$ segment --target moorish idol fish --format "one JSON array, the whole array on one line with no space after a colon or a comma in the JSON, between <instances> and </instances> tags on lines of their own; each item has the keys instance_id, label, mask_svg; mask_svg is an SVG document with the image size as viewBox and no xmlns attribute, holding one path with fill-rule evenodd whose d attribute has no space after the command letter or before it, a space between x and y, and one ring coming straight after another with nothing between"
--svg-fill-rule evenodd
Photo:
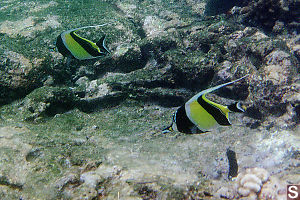
<instances>
[{"instance_id":1,"label":"moorish idol fish","mask_svg":"<svg viewBox=\"0 0 300 200\"><path fill-rule=\"evenodd\" d=\"M189 134L204 133L209 131L209 130L217 125L229 126L231 124L229 120L229 112L245 112L244 108L239 102L226 106L211 101L204 96L211 92L228 85L236 82L244 78L249 75L242 77L242 78L213 87L200 92L194 96L182 106L178 108L176 112L173 115L172 124L168 127L163 130L163 133L167 133L176 130L180 132Z\"/></svg>"},{"instance_id":2,"label":"moorish idol fish","mask_svg":"<svg viewBox=\"0 0 300 200\"><path fill-rule=\"evenodd\" d=\"M66 31L62 33L57 37L56 46L59 52L64 56L68 58L75 58L79 60L83 60L92 59L104 56L110 53L106 46L105 45L105 36L104 36L96 43L93 42L87 39L81 37L76 34L76 31L83 29L97 27L107 25L105 24L101 24L103 25L90 26L82 27Z\"/></svg>"}]
</instances>

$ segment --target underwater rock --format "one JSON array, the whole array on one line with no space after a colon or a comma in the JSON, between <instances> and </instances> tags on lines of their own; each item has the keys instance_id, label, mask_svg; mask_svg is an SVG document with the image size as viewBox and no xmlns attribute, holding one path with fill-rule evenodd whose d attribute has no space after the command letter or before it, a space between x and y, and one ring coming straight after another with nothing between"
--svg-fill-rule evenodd
<instances>
[{"instance_id":1,"label":"underwater rock","mask_svg":"<svg viewBox=\"0 0 300 200\"><path fill-rule=\"evenodd\" d=\"M228 12L232 7L237 6L241 6L246 4L250 1L248 0L212 0L208 0L206 4L205 10L205 14L208 15L216 15Z\"/></svg>"},{"instance_id":2,"label":"underwater rock","mask_svg":"<svg viewBox=\"0 0 300 200\"><path fill-rule=\"evenodd\" d=\"M228 41L223 45L227 53L225 57L227 60L237 62L237 60L243 59L245 64L249 64L247 62L251 63L256 69L260 69L263 65L267 64L267 57L270 53L274 51L283 52L287 53L289 56L285 56L292 61L293 69L295 64L293 56L288 53L289 49L286 42L280 39L270 37L263 32L255 28L250 27L246 27L241 30L236 30L225 37ZM237 63L241 65L243 63Z\"/></svg>"},{"instance_id":3,"label":"underwater rock","mask_svg":"<svg viewBox=\"0 0 300 200\"><path fill-rule=\"evenodd\" d=\"M230 199L234 199L234 198L236 195L236 193L233 188L229 188L229 187L222 186L221 188L216 191L215 196L221 198Z\"/></svg>"},{"instance_id":4,"label":"underwater rock","mask_svg":"<svg viewBox=\"0 0 300 200\"><path fill-rule=\"evenodd\" d=\"M70 172L66 175L65 175L55 182L55 186L61 193L62 191L70 189L67 187L71 187L73 185L80 184L80 171L78 170L74 170L74 172Z\"/></svg>"},{"instance_id":5,"label":"underwater rock","mask_svg":"<svg viewBox=\"0 0 300 200\"><path fill-rule=\"evenodd\" d=\"M170 50L176 49L176 47L180 44L180 40L179 42L178 39L171 34L168 38L168 36L158 36L154 38L146 38L141 41L139 45L144 56L145 57L148 59L156 59L157 62L160 63L164 61L163 56L163 54Z\"/></svg>"},{"instance_id":6,"label":"underwater rock","mask_svg":"<svg viewBox=\"0 0 300 200\"><path fill-rule=\"evenodd\" d=\"M276 85L271 81L259 81L253 79L250 85L250 91L251 97L256 103L255 105L248 107L252 109L246 110L246 115L256 118L263 121L265 120L269 120L273 121L271 117L279 117L283 115L287 112L287 106L292 105L296 106L295 102L292 99L286 98L291 95L293 96L295 92L294 86L288 84ZM255 115L260 117L258 118L250 113L255 110L257 111ZM289 121L293 123L295 122ZM274 73L276 72L271 72Z\"/></svg>"},{"instance_id":7,"label":"underwater rock","mask_svg":"<svg viewBox=\"0 0 300 200\"><path fill-rule=\"evenodd\" d=\"M164 22L162 20L155 16L146 16L143 24L143 28L148 38L154 38L161 35L166 34L165 28L164 26Z\"/></svg>"},{"instance_id":8,"label":"underwater rock","mask_svg":"<svg viewBox=\"0 0 300 200\"><path fill-rule=\"evenodd\" d=\"M59 188L61 196L65 198L78 199L86 198L87 199L99 198L108 199L136 199L140 200L145 199L155 199L159 198L163 200L172 199L186 199L190 198L197 199L207 196L212 196L206 186L199 183L194 185L192 184L185 187L175 184L173 180L165 175L154 175L154 173L150 171L147 172L140 169L122 169L118 166L114 166L105 164L96 164L98 165L91 164L92 168L89 168L89 164L78 171L69 172L56 182L56 188Z\"/></svg>"},{"instance_id":9,"label":"underwater rock","mask_svg":"<svg viewBox=\"0 0 300 200\"><path fill-rule=\"evenodd\" d=\"M300 90L300 86L299 82L295 82L289 86L287 91L284 94L281 101L286 102L286 114L285 112L282 116L278 117L276 121L277 125L283 128L296 128L297 124L299 124L300 114L299 110L300 100L300 96L299 92Z\"/></svg>"},{"instance_id":10,"label":"underwater rock","mask_svg":"<svg viewBox=\"0 0 300 200\"><path fill-rule=\"evenodd\" d=\"M284 96L288 96L295 92L292 85L296 80L299 63L288 48L295 44L294 42L288 45L282 40L270 37L255 28L248 28L248 27L243 30L239 30L232 33L227 36L228 40L225 46L226 53L224 56L224 61L218 65L218 70L217 75L220 77L226 78L232 77L233 74L244 73L253 74L249 80L249 99L256 103L249 106L245 114L250 117L257 120L255 121L249 122L249 127L255 128L259 127L264 120L268 120L268 116L279 117L287 113L287 106L296 104L287 100ZM292 119L289 123L292 127L294 123Z\"/></svg>"},{"instance_id":11,"label":"underwater rock","mask_svg":"<svg viewBox=\"0 0 300 200\"><path fill-rule=\"evenodd\" d=\"M135 15L137 15L137 8L138 8L136 4L136 2L133 2L119 1L117 2L116 3L116 7L124 14L125 14L126 17L130 18L134 18Z\"/></svg>"},{"instance_id":12,"label":"underwater rock","mask_svg":"<svg viewBox=\"0 0 300 200\"><path fill-rule=\"evenodd\" d=\"M282 51L277 50L273 51L265 57L266 62L266 66L264 66L264 73L266 77L266 81L270 80L271 81L272 81L274 85L285 85L289 83L291 83L292 79L296 72L295 65L293 64L293 60L291 59L291 55L283 51Z\"/></svg>"},{"instance_id":13,"label":"underwater rock","mask_svg":"<svg viewBox=\"0 0 300 200\"><path fill-rule=\"evenodd\" d=\"M81 99L79 105L84 111L88 107L90 107L91 111L97 108L103 108L117 105L127 99L132 99L145 102L152 102L169 107L170 105L177 106L184 102L182 96L189 96L190 92L180 89L169 89L170 85L164 77L167 69L165 68L157 68L156 62L152 60L153 61L148 62L144 68L127 74L119 73L108 73L103 77L99 79L90 81L85 77L81 78L76 82L78 86L76 89L80 95Z\"/></svg>"},{"instance_id":14,"label":"underwater rock","mask_svg":"<svg viewBox=\"0 0 300 200\"><path fill-rule=\"evenodd\" d=\"M117 46L112 56L107 58L102 59L102 60L95 63L94 65L95 69L94 69L96 74L102 74L108 71L113 72L120 72L127 73L141 68L144 67L146 60L147 62L147 57L144 57L139 46L136 44L122 44L118 46Z\"/></svg>"},{"instance_id":15,"label":"underwater rock","mask_svg":"<svg viewBox=\"0 0 300 200\"><path fill-rule=\"evenodd\" d=\"M143 23L143 29L145 33L145 36L149 39L153 39L153 38L166 36L170 34L178 32L176 28L186 27L185 26L190 26L190 22L187 22L183 21L179 14L168 10L165 10L159 13L159 17L157 16L146 16Z\"/></svg>"},{"instance_id":16,"label":"underwater rock","mask_svg":"<svg viewBox=\"0 0 300 200\"><path fill-rule=\"evenodd\" d=\"M0 24L0 33L6 34L10 36L11 37L16 38L21 36L29 38L34 38L37 34L37 32L42 31L43 31L48 28L53 28L53 29L57 28L61 25L58 20L58 16L52 16L48 15L48 16L44 18L40 18L31 16L22 20L14 21L7 21L7 20ZM55 3L50 6L55 6L56 4Z\"/></svg>"},{"instance_id":17,"label":"underwater rock","mask_svg":"<svg viewBox=\"0 0 300 200\"><path fill-rule=\"evenodd\" d=\"M87 112L91 112L96 110L98 109L112 107L117 105L122 102L126 98L128 94L124 94L119 88L115 89L113 89L113 84L106 83L103 81L99 80L95 80L89 81L87 79L87 81L77 87L76 92L79 97L80 97L78 102L77 102L76 106L83 111Z\"/></svg>"},{"instance_id":18,"label":"underwater rock","mask_svg":"<svg viewBox=\"0 0 300 200\"><path fill-rule=\"evenodd\" d=\"M270 37L257 29L248 27L244 28L226 20L217 21L208 26L196 25L179 30L175 33L165 32L161 30L159 35L151 36L146 34L144 39L130 44L118 44L111 58L105 58L95 63L95 73L92 78L94 83L99 82L95 85L84 86L79 97L101 97L97 93L106 87L106 95L117 93L122 96L121 101L128 98L143 101L159 102L160 105L171 105L170 103L160 104L160 102L170 102L169 100L156 101L161 98L167 99L177 93L177 102L171 104L178 106L184 99L178 96L184 94L184 98L188 98L198 91L208 86L211 81L225 81L248 73L253 75L250 81L250 92L241 84L235 94L227 94L228 90L221 91L223 96L230 98L244 99L250 94L253 99L255 106L250 106L245 115L256 119L247 123L251 128L258 128L270 112L277 117L287 112L286 107L287 103L282 97L286 92L289 84L293 82L298 61L288 52L288 47L284 41ZM147 26L157 21L148 15L149 20ZM94 107L102 101L95 101L90 108ZM108 78L107 74L120 74L113 77ZM158 17L165 18L164 13ZM173 93L169 96L167 92ZM161 21L166 27L167 24ZM254 110L259 112L250 112ZM82 85L91 83L83 83Z\"/></svg>"},{"instance_id":19,"label":"underwater rock","mask_svg":"<svg viewBox=\"0 0 300 200\"><path fill-rule=\"evenodd\" d=\"M21 118L24 120L34 121L38 120L43 117L48 116L53 116L58 113L64 112L74 107L79 99L70 88L63 88L57 87L43 86L43 87L36 89L24 98L24 100L20 103L19 107Z\"/></svg>"},{"instance_id":20,"label":"underwater rock","mask_svg":"<svg viewBox=\"0 0 300 200\"><path fill-rule=\"evenodd\" d=\"M300 61L300 37L299 35L295 36L297 37L291 38L288 40L287 41L287 46L289 47L290 51L292 54L293 55L297 58L298 62ZM300 67L298 64L297 72L299 72L300 71Z\"/></svg>"},{"instance_id":21,"label":"underwater rock","mask_svg":"<svg viewBox=\"0 0 300 200\"><path fill-rule=\"evenodd\" d=\"M121 197L128 197L125 199L130 199L130 197L136 199L140 199L137 194L134 194L134 190L127 183L120 180L121 176L122 170L116 166L111 166L99 163L89 163L79 171L67 173L64 177L57 181L56 184L64 198L79 199L91 199L98 198L113 199L117 199Z\"/></svg>"},{"instance_id":22,"label":"underwater rock","mask_svg":"<svg viewBox=\"0 0 300 200\"><path fill-rule=\"evenodd\" d=\"M243 16L242 17L245 24L254 26L258 26L268 31L276 30L276 22L279 21L283 22L288 29L294 30L299 32L299 23L294 23L295 19L299 18L299 9L300 5L299 1L295 0L289 0L285 1L277 0L259 0L257 1L249 1L248 5L242 8L241 12Z\"/></svg>"},{"instance_id":23,"label":"underwater rock","mask_svg":"<svg viewBox=\"0 0 300 200\"><path fill-rule=\"evenodd\" d=\"M280 21L276 21L273 27L272 32L273 32L277 34L282 33L284 30L284 23Z\"/></svg>"},{"instance_id":24,"label":"underwater rock","mask_svg":"<svg viewBox=\"0 0 300 200\"><path fill-rule=\"evenodd\" d=\"M187 4L191 6L194 13L198 15L202 16L204 15L206 3L204 1L198 0L187 0L187 2L186 0Z\"/></svg>"},{"instance_id":25,"label":"underwater rock","mask_svg":"<svg viewBox=\"0 0 300 200\"><path fill-rule=\"evenodd\" d=\"M6 126L0 128L0 156L1 154L0 163L0 195L1 199L4 199L15 196L20 196L20 192L24 189L24 185L26 184L26 174L27 176L31 167L26 161L25 157L28 153L32 147L31 145L24 142L24 141L20 140L19 135L27 134L29 130L24 127L20 127Z\"/></svg>"},{"instance_id":26,"label":"underwater rock","mask_svg":"<svg viewBox=\"0 0 300 200\"><path fill-rule=\"evenodd\" d=\"M266 183L264 183L258 196L258 199L263 200L268 200L273 199L282 200L286 198L286 187L287 183L284 182L279 180L277 177L273 176L272 175Z\"/></svg>"},{"instance_id":27,"label":"underwater rock","mask_svg":"<svg viewBox=\"0 0 300 200\"><path fill-rule=\"evenodd\" d=\"M83 198L92 199L97 197L106 196L110 192L111 188L107 187L111 184L113 184L113 179L117 179L119 172L120 174L120 169L113 167L109 167L104 165L100 165L96 170L88 171L81 174L79 179L80 185L73 188L72 191L67 192L73 196L71 197L74 197L79 199L85 197Z\"/></svg>"},{"instance_id":28,"label":"underwater rock","mask_svg":"<svg viewBox=\"0 0 300 200\"><path fill-rule=\"evenodd\" d=\"M89 84L86 88L86 97L91 98L92 98L108 95L110 93L111 89L108 85L104 83L99 85L97 84L97 80L94 80L89 83Z\"/></svg>"},{"instance_id":29,"label":"underwater rock","mask_svg":"<svg viewBox=\"0 0 300 200\"><path fill-rule=\"evenodd\" d=\"M42 154L41 149L37 148L34 148L30 150L25 157L26 161L29 162L33 161L39 157L42 156L43 152Z\"/></svg>"},{"instance_id":30,"label":"underwater rock","mask_svg":"<svg viewBox=\"0 0 300 200\"><path fill-rule=\"evenodd\" d=\"M0 60L0 77L1 75L0 84L0 105L22 97L35 88L41 85L44 75L42 68L44 63L44 59L37 59L31 60L27 58L21 54L11 51L7 51L6 53L1 55Z\"/></svg>"}]
</instances>

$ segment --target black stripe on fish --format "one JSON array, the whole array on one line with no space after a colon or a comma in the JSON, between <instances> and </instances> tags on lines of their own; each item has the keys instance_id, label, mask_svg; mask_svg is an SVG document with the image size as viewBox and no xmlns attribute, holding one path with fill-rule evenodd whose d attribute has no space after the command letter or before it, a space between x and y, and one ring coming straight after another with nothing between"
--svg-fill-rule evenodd
<instances>
[{"instance_id":1,"label":"black stripe on fish","mask_svg":"<svg viewBox=\"0 0 300 200\"><path fill-rule=\"evenodd\" d=\"M218 124L226 126L231 125L229 121L222 111L209 103L203 99L203 95L202 95L197 98L197 102L211 115L212 115L215 120L216 120Z\"/></svg>"},{"instance_id":2,"label":"black stripe on fish","mask_svg":"<svg viewBox=\"0 0 300 200\"><path fill-rule=\"evenodd\" d=\"M56 44L57 49L63 56L67 57L71 57L70 56L74 57L71 52L67 49L63 42L62 37L62 35L60 35L57 37Z\"/></svg>"},{"instance_id":3,"label":"black stripe on fish","mask_svg":"<svg viewBox=\"0 0 300 200\"><path fill-rule=\"evenodd\" d=\"M184 105L177 109L175 116L174 115L176 125L179 132L187 133L188 134L199 133L203 133L205 132L200 130L194 125L196 124L192 123L186 114L185 105Z\"/></svg>"},{"instance_id":4,"label":"black stripe on fish","mask_svg":"<svg viewBox=\"0 0 300 200\"><path fill-rule=\"evenodd\" d=\"M71 37L86 51L92 56L94 57L103 56L106 54L102 53L101 53L90 44L90 43L83 39L74 34L75 31L71 31L73 32L70 32Z\"/></svg>"}]
</instances>

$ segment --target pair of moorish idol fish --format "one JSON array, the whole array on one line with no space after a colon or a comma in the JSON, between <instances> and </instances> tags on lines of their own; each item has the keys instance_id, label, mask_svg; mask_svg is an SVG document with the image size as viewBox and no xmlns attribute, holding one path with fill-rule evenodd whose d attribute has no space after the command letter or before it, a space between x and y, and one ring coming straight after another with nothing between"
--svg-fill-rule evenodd
<instances>
[{"instance_id":1,"label":"pair of moorish idol fish","mask_svg":"<svg viewBox=\"0 0 300 200\"><path fill-rule=\"evenodd\" d=\"M245 108L239 102L226 106L211 101L205 97L205 95L230 84L232 84L243 79L248 75L242 77L242 78L213 87L200 92L194 96L177 110L173 115L172 124L163 130L163 133L177 131L188 134L204 133L210 131L214 127L219 125L223 126L227 126L231 125L229 118L229 112L244 112ZM105 44L105 35L96 43L81 37L76 34L76 31L83 29L103 26L107 24L101 24L103 25L81 27L63 32L57 38L56 45L59 52L66 57L81 60L92 59L108 55L110 53Z\"/></svg>"}]
</instances>

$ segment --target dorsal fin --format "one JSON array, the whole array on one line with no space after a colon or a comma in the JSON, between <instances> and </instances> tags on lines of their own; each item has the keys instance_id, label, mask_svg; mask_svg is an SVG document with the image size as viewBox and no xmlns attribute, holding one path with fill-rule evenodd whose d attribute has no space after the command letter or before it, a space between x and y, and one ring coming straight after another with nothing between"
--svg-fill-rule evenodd
<instances>
[{"instance_id":1,"label":"dorsal fin","mask_svg":"<svg viewBox=\"0 0 300 200\"><path fill-rule=\"evenodd\" d=\"M107 23L99 25L89 26L81 27L69 30L68 30L62 33L65 34L75 31L82 30L80 29L92 28L104 26L109 24L110 23Z\"/></svg>"},{"instance_id":2,"label":"dorsal fin","mask_svg":"<svg viewBox=\"0 0 300 200\"><path fill-rule=\"evenodd\" d=\"M196 100L199 96L209 93L218 89L231 84L241 80L250 75L248 74L240 78L233 81L229 82L219 85L215 86L216 87L209 88L200 92L191 98L189 101L193 101Z\"/></svg>"}]
</instances>

